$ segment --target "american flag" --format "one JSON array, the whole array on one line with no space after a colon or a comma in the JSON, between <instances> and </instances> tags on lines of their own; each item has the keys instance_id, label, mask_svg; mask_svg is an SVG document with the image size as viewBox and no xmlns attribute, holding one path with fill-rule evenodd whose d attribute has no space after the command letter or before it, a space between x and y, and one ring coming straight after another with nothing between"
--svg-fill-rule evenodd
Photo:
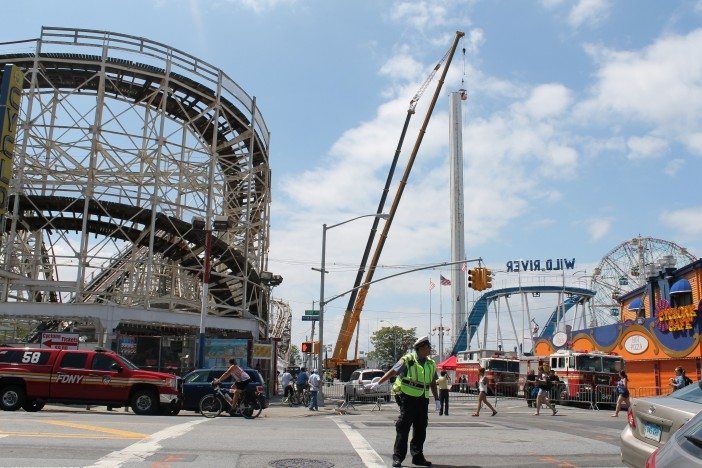
<instances>
[{"instance_id":1,"label":"american flag","mask_svg":"<svg viewBox=\"0 0 702 468\"><path fill-rule=\"evenodd\" d=\"M429 291L430 291L436 287L434 286L436 286L434 282L430 279L429 284Z\"/></svg>"},{"instance_id":2,"label":"american flag","mask_svg":"<svg viewBox=\"0 0 702 468\"><path fill-rule=\"evenodd\" d=\"M451 285L451 281L443 276L444 275L440 275L440 284L443 286L447 286Z\"/></svg>"}]
</instances>

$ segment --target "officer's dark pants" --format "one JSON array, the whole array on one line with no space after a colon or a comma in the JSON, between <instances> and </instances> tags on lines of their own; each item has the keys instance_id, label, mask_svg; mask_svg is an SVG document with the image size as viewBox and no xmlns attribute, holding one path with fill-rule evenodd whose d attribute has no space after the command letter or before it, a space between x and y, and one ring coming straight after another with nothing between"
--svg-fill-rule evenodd
<instances>
[{"instance_id":1,"label":"officer's dark pants","mask_svg":"<svg viewBox=\"0 0 702 468\"><path fill-rule=\"evenodd\" d=\"M424 397L414 397L404 394L397 394L395 398L400 408L400 414L396 424L396 437L394 448L393 461L398 461L402 462L406 456L408 439L410 428L414 431L410 445L410 452L413 459L423 459L423 446L426 436L426 430L428 423L428 399Z\"/></svg>"}]
</instances>

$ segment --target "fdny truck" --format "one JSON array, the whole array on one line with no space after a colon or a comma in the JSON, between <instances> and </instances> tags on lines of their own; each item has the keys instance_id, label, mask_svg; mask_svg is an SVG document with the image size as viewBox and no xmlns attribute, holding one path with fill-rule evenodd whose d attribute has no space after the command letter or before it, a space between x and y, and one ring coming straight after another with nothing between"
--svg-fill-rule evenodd
<instances>
[{"instance_id":1,"label":"fdny truck","mask_svg":"<svg viewBox=\"0 0 702 468\"><path fill-rule=\"evenodd\" d=\"M499 383L506 391L509 386L513 384L515 389L519 378L519 361L514 353L496 350L482 349L475 349L458 352L456 362L455 379L454 383L465 384L469 391L477 389L478 383L478 372L479 368L484 368L488 383L488 392L494 394Z\"/></svg>"},{"instance_id":2,"label":"fdny truck","mask_svg":"<svg viewBox=\"0 0 702 468\"><path fill-rule=\"evenodd\" d=\"M597 351L560 350L548 356L523 357L520 380L523 386L528 369L537 369L538 365L545 364L554 370L561 382L559 399L570 401L591 401L604 402L614 398L610 387L616 386L619 372L624 369L624 360L619 356Z\"/></svg>"},{"instance_id":3,"label":"fdny truck","mask_svg":"<svg viewBox=\"0 0 702 468\"><path fill-rule=\"evenodd\" d=\"M141 370L125 358L115 353L101 349L89 350L72 350L0 347L0 408L5 411L15 411L21 407L27 412L40 411L46 403L108 405L113 407L130 406L135 414L177 414L182 403L180 379L172 374Z\"/></svg>"}]
</instances>

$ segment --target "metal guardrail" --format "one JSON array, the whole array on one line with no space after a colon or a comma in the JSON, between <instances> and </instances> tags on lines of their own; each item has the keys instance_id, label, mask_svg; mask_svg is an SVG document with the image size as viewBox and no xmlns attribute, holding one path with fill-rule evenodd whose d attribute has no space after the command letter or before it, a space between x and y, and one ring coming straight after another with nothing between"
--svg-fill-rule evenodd
<instances>
[{"instance_id":1,"label":"metal guardrail","mask_svg":"<svg viewBox=\"0 0 702 468\"><path fill-rule=\"evenodd\" d=\"M595 398L594 405L595 409L600 410L600 407L605 405L612 406L616 405L619 394L617 391L617 386L605 385L597 385L595 388Z\"/></svg>"},{"instance_id":2,"label":"metal guardrail","mask_svg":"<svg viewBox=\"0 0 702 468\"><path fill-rule=\"evenodd\" d=\"M347 382L324 383L323 390L325 399L338 401L336 411L345 412L352 408L355 410L355 405L365 405L369 404L374 405L373 411L382 409L382 405L388 403L392 400L391 385L388 381L378 388L372 391L362 384Z\"/></svg>"},{"instance_id":3,"label":"metal guardrail","mask_svg":"<svg viewBox=\"0 0 702 468\"><path fill-rule=\"evenodd\" d=\"M630 390L631 397L635 397L639 398L641 397L664 396L670 394L672 391L672 387L662 387L650 386L646 387L638 387Z\"/></svg>"},{"instance_id":4,"label":"metal guardrail","mask_svg":"<svg viewBox=\"0 0 702 468\"><path fill-rule=\"evenodd\" d=\"M558 404L565 404L563 403L582 405L586 406L590 409L595 409L595 395L593 392L593 386L590 384L567 384L561 382L552 386L551 391L551 397L552 401Z\"/></svg>"}]
</instances>

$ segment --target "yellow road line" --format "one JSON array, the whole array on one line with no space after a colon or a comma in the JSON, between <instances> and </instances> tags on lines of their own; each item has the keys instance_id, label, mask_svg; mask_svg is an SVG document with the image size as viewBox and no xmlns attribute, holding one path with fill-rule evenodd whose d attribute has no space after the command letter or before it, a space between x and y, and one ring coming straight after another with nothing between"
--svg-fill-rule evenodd
<instances>
[{"instance_id":1,"label":"yellow road line","mask_svg":"<svg viewBox=\"0 0 702 468\"><path fill-rule=\"evenodd\" d=\"M144 437L133 437L121 436L103 435L85 434L38 432L22 432L0 431L0 437L5 436L32 437L61 438L93 439L119 439L140 440Z\"/></svg>"},{"instance_id":2,"label":"yellow road line","mask_svg":"<svg viewBox=\"0 0 702 468\"><path fill-rule=\"evenodd\" d=\"M89 425L82 424L59 420L38 420L41 422L47 424L58 426L68 427L76 429L80 429L118 436L119 437L133 439L141 439L148 438L149 434L135 432L99 426Z\"/></svg>"}]
</instances>

